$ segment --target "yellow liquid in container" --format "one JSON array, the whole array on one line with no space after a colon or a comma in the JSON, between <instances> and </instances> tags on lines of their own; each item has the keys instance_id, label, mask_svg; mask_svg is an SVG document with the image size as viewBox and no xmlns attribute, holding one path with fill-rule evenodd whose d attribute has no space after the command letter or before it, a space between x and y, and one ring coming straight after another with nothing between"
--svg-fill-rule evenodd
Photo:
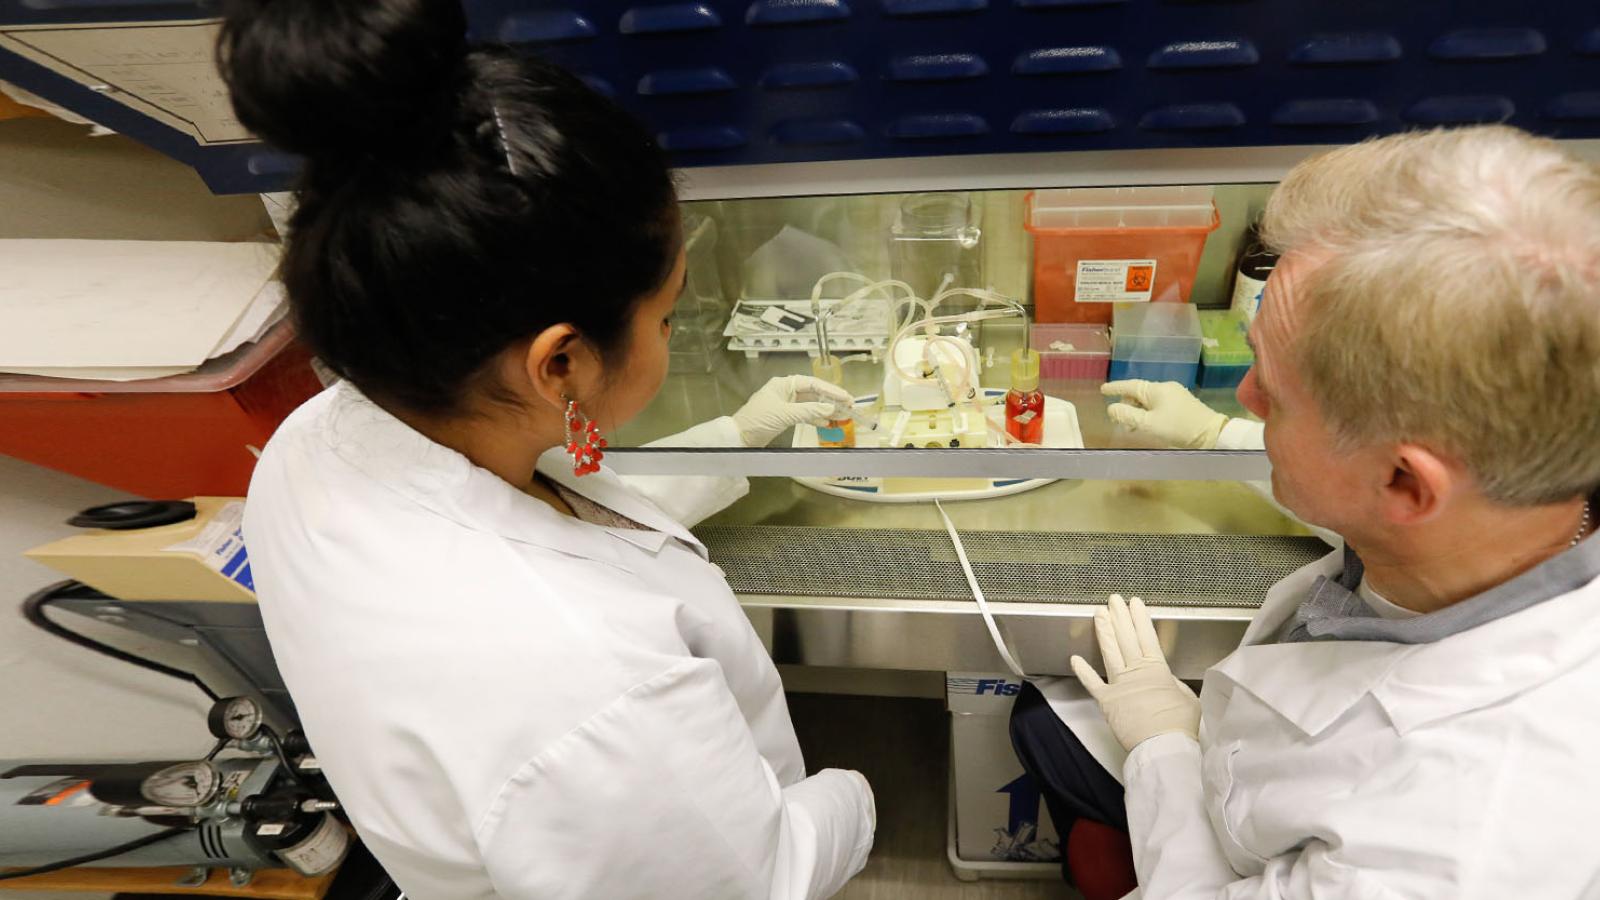
<instances>
[{"instance_id":1,"label":"yellow liquid in container","mask_svg":"<svg viewBox=\"0 0 1600 900\"><path fill-rule=\"evenodd\" d=\"M852 417L847 417L830 420L817 428L818 447L831 449L850 448L855 447L855 424ZM838 386L843 384L842 361L837 357L830 355L825 358L816 358L811 361L814 376Z\"/></svg>"}]
</instances>

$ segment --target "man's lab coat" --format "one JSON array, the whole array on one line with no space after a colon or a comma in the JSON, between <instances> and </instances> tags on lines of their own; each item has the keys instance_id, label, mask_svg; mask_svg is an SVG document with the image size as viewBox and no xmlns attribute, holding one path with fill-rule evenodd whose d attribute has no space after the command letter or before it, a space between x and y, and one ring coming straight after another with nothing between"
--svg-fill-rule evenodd
<instances>
[{"instance_id":1,"label":"man's lab coat","mask_svg":"<svg viewBox=\"0 0 1600 900\"><path fill-rule=\"evenodd\" d=\"M1308 900L1312 898L1498 900L1505 898L1600 898L1600 852L1594 840L1600 807L1600 712L1600 581L1434 643L1419 644L1343 641L1266 644L1305 598L1318 575L1337 577L1344 563L1339 536L1319 531L1337 549L1274 586L1237 649L1205 674L1200 742L1173 733L1149 739L1124 756L1094 706L1072 678L1040 683L1055 710L1101 761L1122 775L1139 888L1129 897L1144 900ZM1236 419L1223 429L1221 449L1261 449L1261 425ZM1269 485L1252 485L1270 498Z\"/></svg>"},{"instance_id":2,"label":"man's lab coat","mask_svg":"<svg viewBox=\"0 0 1600 900\"><path fill-rule=\"evenodd\" d=\"M1317 575L1336 576L1343 563L1338 551L1285 579L1272 590L1238 650L1207 672L1202 693L1202 741L1176 734L1157 736L1133 748L1123 767L1129 822L1143 900L1354 898L1451 898L1455 900L1600 898L1600 854L1595 843L1600 774L1593 752L1600 744L1600 626L1600 581L1439 641L1421 644L1344 641L1263 644L1298 606Z\"/></svg>"},{"instance_id":3,"label":"man's lab coat","mask_svg":"<svg viewBox=\"0 0 1600 900\"><path fill-rule=\"evenodd\" d=\"M871 791L859 774L830 769L807 777L777 672L723 577L684 525L732 501L746 489L741 479L647 479L677 520L608 471L575 480L558 451L541 460L540 471L653 531L603 527L566 517L405 426L342 383L298 409L268 443L251 486L244 527L271 647L323 769L365 843L412 900L480 898L825 898L864 865L876 823ZM738 446L733 421L720 418L665 443Z\"/></svg>"}]
</instances>

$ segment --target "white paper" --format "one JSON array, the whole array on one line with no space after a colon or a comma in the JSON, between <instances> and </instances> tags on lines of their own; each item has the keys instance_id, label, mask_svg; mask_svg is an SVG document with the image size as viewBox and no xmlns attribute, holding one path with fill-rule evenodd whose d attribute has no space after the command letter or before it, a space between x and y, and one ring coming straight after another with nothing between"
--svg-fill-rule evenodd
<instances>
[{"instance_id":1,"label":"white paper","mask_svg":"<svg viewBox=\"0 0 1600 900\"><path fill-rule=\"evenodd\" d=\"M247 344L259 341L286 316L289 311L281 283L269 282L252 302L251 306L212 352L211 359L228 354ZM121 367L7 367L0 373L65 379L120 382L161 378L187 374L197 370L194 366L148 367L125 366Z\"/></svg>"},{"instance_id":2,"label":"white paper","mask_svg":"<svg viewBox=\"0 0 1600 900\"><path fill-rule=\"evenodd\" d=\"M1073 733L1090 753L1119 783L1123 783L1123 767L1127 753L1113 735L1105 721L1098 704L1074 677L1041 677L1031 679L1046 699L1052 711Z\"/></svg>"},{"instance_id":3,"label":"white paper","mask_svg":"<svg viewBox=\"0 0 1600 900\"><path fill-rule=\"evenodd\" d=\"M19 103L46 111L57 117L74 124L91 126L90 136L97 137L114 134L115 132L88 119L8 82L0 81L0 94L4 94Z\"/></svg>"},{"instance_id":4,"label":"white paper","mask_svg":"<svg viewBox=\"0 0 1600 900\"><path fill-rule=\"evenodd\" d=\"M294 195L290 192L276 192L259 194L270 220L280 237L286 237L289 230L289 221L294 209Z\"/></svg>"},{"instance_id":5,"label":"white paper","mask_svg":"<svg viewBox=\"0 0 1600 900\"><path fill-rule=\"evenodd\" d=\"M239 319L212 351L208 358L213 358L231 352L246 343L260 339L270 327L278 322L287 311L287 297L281 282L269 281L256 295Z\"/></svg>"},{"instance_id":6,"label":"white paper","mask_svg":"<svg viewBox=\"0 0 1600 900\"><path fill-rule=\"evenodd\" d=\"M198 367L227 336L268 282L277 262L277 246L272 244L71 240L0 240L0 370L83 367L108 369L126 367Z\"/></svg>"},{"instance_id":7,"label":"white paper","mask_svg":"<svg viewBox=\"0 0 1600 900\"><path fill-rule=\"evenodd\" d=\"M6 367L0 371L0 377L7 375L23 375L65 379L119 382L162 378L194 372L194 367L186 366L171 367Z\"/></svg>"}]
</instances>

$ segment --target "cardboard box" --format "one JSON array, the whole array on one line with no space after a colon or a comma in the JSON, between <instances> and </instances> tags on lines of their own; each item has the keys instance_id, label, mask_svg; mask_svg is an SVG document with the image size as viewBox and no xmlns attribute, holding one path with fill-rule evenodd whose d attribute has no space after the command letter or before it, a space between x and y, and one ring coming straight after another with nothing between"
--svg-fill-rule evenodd
<instances>
[{"instance_id":1,"label":"cardboard box","mask_svg":"<svg viewBox=\"0 0 1600 900\"><path fill-rule=\"evenodd\" d=\"M1009 719L1014 701L1022 686L1021 680L1009 674L949 672L946 676L947 706L951 714L951 737L956 831L955 838L956 857L968 861L1041 863L1060 860L1060 839L1032 779L1025 774L1010 742Z\"/></svg>"}]
</instances>

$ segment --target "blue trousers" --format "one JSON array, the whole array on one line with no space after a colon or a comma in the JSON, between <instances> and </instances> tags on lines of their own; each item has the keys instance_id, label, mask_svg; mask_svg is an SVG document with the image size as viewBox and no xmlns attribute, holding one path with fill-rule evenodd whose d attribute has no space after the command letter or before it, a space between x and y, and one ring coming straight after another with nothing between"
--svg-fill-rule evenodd
<instances>
[{"instance_id":1,"label":"blue trousers","mask_svg":"<svg viewBox=\"0 0 1600 900\"><path fill-rule=\"evenodd\" d=\"M1024 683L1014 705L1010 720L1010 733L1015 751L1024 768L1038 785L1064 847L1073 823L1080 818L1088 818L1127 833L1128 829L1122 784L1095 759L1066 725L1054 714L1041 692L1031 683Z\"/></svg>"}]
</instances>

